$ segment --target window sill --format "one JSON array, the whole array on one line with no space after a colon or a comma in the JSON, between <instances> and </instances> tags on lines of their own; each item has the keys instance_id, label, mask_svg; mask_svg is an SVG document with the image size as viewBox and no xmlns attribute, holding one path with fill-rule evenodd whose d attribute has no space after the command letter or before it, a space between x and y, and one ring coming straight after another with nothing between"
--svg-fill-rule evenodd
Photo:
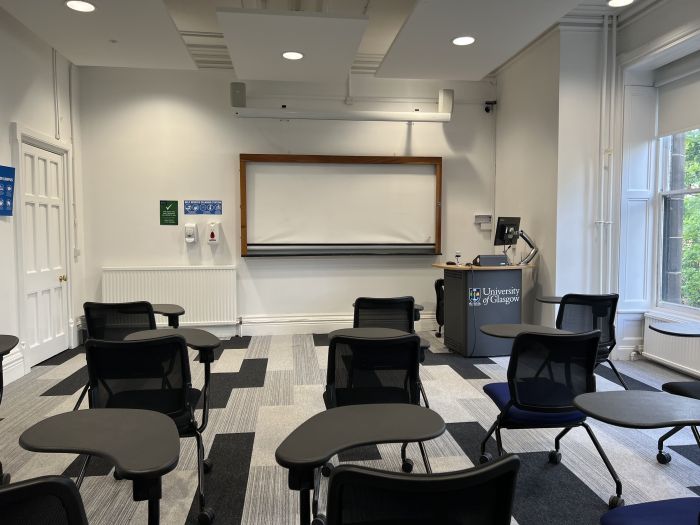
<instances>
[{"instance_id":1,"label":"window sill","mask_svg":"<svg viewBox=\"0 0 700 525\"><path fill-rule=\"evenodd\" d=\"M689 312L685 309L678 309L671 307L658 306L644 313L644 317L656 320L664 320L672 322L700 322L700 311L696 312Z\"/></svg>"}]
</instances>

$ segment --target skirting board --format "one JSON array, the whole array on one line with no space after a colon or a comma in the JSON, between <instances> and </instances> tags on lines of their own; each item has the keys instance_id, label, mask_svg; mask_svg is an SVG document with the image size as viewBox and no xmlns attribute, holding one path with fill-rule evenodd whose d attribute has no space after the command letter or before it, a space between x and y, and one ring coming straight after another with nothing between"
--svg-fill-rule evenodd
<instances>
[{"instance_id":1,"label":"skirting board","mask_svg":"<svg viewBox=\"0 0 700 525\"><path fill-rule=\"evenodd\" d=\"M25 374L24 359L22 354L19 349L15 349L11 353L4 357L2 361L3 373L3 383L6 385L24 376Z\"/></svg>"},{"instance_id":2,"label":"skirting board","mask_svg":"<svg viewBox=\"0 0 700 525\"><path fill-rule=\"evenodd\" d=\"M240 328L242 336L283 335L297 334L328 333L334 330L351 327L353 323L353 315L291 315L274 317L259 315L242 317L242 322ZM415 323L415 331L436 330L435 316L434 312L421 312L421 320Z\"/></svg>"}]
</instances>

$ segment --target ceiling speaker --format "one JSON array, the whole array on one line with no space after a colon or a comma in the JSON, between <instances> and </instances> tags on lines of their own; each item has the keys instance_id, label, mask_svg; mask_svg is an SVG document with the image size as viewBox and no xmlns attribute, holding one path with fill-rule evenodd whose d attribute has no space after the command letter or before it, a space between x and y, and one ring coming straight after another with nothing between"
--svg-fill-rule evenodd
<instances>
[{"instance_id":1,"label":"ceiling speaker","mask_svg":"<svg viewBox=\"0 0 700 525\"><path fill-rule=\"evenodd\" d=\"M246 107L246 87L245 83L239 82L232 82L230 85L230 91L231 103L232 107Z\"/></svg>"}]
</instances>

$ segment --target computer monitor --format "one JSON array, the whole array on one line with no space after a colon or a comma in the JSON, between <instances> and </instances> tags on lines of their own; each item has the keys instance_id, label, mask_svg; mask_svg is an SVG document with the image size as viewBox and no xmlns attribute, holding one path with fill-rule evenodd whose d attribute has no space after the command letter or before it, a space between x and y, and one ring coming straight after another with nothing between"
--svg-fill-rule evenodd
<instances>
[{"instance_id":1,"label":"computer monitor","mask_svg":"<svg viewBox=\"0 0 700 525\"><path fill-rule=\"evenodd\" d=\"M499 217L497 223L494 241L494 246L504 246L515 245L519 237L520 225L520 217Z\"/></svg>"}]
</instances>

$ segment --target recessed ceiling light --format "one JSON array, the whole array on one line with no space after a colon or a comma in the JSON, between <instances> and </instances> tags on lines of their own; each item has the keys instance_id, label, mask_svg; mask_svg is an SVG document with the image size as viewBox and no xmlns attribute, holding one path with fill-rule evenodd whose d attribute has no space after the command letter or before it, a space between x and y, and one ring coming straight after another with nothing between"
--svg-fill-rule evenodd
<instances>
[{"instance_id":1,"label":"recessed ceiling light","mask_svg":"<svg viewBox=\"0 0 700 525\"><path fill-rule=\"evenodd\" d=\"M293 51L287 51L282 54L283 58L284 58L288 60L299 60L303 58L304 56L301 52Z\"/></svg>"},{"instance_id":2,"label":"recessed ceiling light","mask_svg":"<svg viewBox=\"0 0 700 525\"><path fill-rule=\"evenodd\" d=\"M636 0L609 0L607 4L611 7L623 7L631 4Z\"/></svg>"},{"instance_id":3,"label":"recessed ceiling light","mask_svg":"<svg viewBox=\"0 0 700 525\"><path fill-rule=\"evenodd\" d=\"M460 36L462 37L453 38L452 43L457 46L465 46L473 44L475 42L475 38L470 36Z\"/></svg>"},{"instance_id":4,"label":"recessed ceiling light","mask_svg":"<svg viewBox=\"0 0 700 525\"><path fill-rule=\"evenodd\" d=\"M95 5L87 1L81 0L65 0L65 5L69 8L75 11L86 13L92 12L96 10Z\"/></svg>"}]
</instances>

